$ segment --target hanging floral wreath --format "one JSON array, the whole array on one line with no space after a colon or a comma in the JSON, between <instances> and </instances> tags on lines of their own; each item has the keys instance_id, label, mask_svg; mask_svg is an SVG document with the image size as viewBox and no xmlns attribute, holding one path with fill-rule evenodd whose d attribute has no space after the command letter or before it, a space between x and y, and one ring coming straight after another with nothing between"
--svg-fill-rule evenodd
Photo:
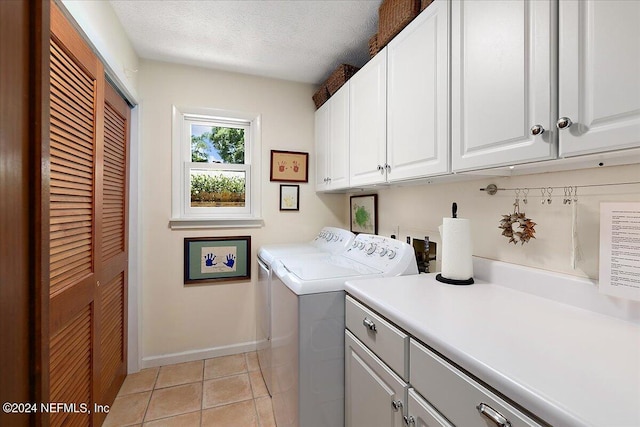
<instances>
[{"instance_id":1,"label":"hanging floral wreath","mask_svg":"<svg viewBox=\"0 0 640 427\"><path fill-rule=\"evenodd\" d=\"M535 238L535 227L536 223L527 218L525 213L521 213L519 210L519 200L517 197L514 206L514 212L506 215L502 215L499 228L503 230L502 235L508 238L510 243L518 244L519 242L522 245L527 242L532 238Z\"/></svg>"}]
</instances>

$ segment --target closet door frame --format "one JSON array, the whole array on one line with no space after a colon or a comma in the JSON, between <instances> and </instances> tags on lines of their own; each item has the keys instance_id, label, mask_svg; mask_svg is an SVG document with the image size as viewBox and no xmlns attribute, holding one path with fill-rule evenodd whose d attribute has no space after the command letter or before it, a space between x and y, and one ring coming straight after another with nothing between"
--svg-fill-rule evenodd
<instances>
[{"instance_id":1,"label":"closet door frame","mask_svg":"<svg viewBox=\"0 0 640 427\"><path fill-rule=\"evenodd\" d=\"M46 348L48 301L48 251L42 243L48 241L47 180L47 152L49 128L49 1L6 1L0 3L0 60L4 83L0 88L0 127L2 131L0 183L0 194L5 202L0 207L0 227L3 237L0 261L1 302L0 317L0 347L10 350L0 352L0 401L5 402L37 402L46 400L47 378L43 366L49 366ZM0 425L22 426L43 424L41 413L7 414L3 410L0 414Z\"/></svg>"}]
</instances>

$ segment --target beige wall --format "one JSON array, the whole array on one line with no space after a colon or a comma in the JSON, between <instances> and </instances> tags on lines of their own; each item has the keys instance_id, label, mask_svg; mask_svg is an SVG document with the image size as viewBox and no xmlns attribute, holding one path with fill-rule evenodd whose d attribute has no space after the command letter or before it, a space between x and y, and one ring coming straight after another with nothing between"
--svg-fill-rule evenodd
<instances>
[{"instance_id":1,"label":"beige wall","mask_svg":"<svg viewBox=\"0 0 640 427\"><path fill-rule=\"evenodd\" d=\"M397 234L403 240L408 235L418 238L427 235L439 244L440 238L437 227L445 216L451 216L451 203L457 201L459 217L470 218L472 222L474 255L584 277L598 279L599 221L599 203L610 201L640 201L640 185L629 185L579 188L578 231L584 257L575 270L571 268L571 207L562 203L564 196L562 189L554 189L552 205L542 205L540 190L530 190L528 205L521 204L521 209L536 225L536 239L522 245L509 244L498 227L501 216L512 212L515 195L515 191L503 191L491 196L478 190L493 182L503 188L586 185L621 182L640 181L640 168L636 165L631 165L500 178L481 178L476 180L444 184L417 185L374 190L378 193L379 233L384 235ZM435 271L439 271L441 247L438 247L438 260Z\"/></svg>"},{"instance_id":2,"label":"beige wall","mask_svg":"<svg viewBox=\"0 0 640 427\"><path fill-rule=\"evenodd\" d=\"M62 0L65 7L85 34L95 49L105 65L108 75L117 82L119 89L123 91L131 101L137 100L138 72L139 59L130 42L119 20L108 1Z\"/></svg>"},{"instance_id":3,"label":"beige wall","mask_svg":"<svg viewBox=\"0 0 640 427\"><path fill-rule=\"evenodd\" d=\"M141 196L142 274L141 355L143 367L168 361L157 357L187 352L183 359L196 358L204 352L251 342L255 340L254 287L257 277L256 252L261 245L279 242L310 241L323 225L344 226L344 195L316 195L312 184L301 184L300 212L279 212L279 183L269 182L270 149L312 152L314 141L314 105L311 99L315 87L309 85L144 60L140 62L139 83L141 122ZM256 229L199 230L173 231L168 227L171 212L171 113L173 104L188 107L203 107L262 114L262 208L265 227ZM188 236L252 235L252 281L187 287L183 285L183 239ZM311 153L309 177L314 177L313 157Z\"/></svg>"}]
</instances>

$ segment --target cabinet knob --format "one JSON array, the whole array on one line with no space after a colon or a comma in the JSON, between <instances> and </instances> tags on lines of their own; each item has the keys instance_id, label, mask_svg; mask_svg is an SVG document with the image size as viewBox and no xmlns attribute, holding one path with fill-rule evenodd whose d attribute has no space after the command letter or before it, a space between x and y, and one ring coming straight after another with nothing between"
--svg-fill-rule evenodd
<instances>
[{"instance_id":1,"label":"cabinet knob","mask_svg":"<svg viewBox=\"0 0 640 427\"><path fill-rule=\"evenodd\" d=\"M385 168L388 174L389 174L391 170L391 166L389 164L385 164L384 168Z\"/></svg>"},{"instance_id":2,"label":"cabinet knob","mask_svg":"<svg viewBox=\"0 0 640 427\"><path fill-rule=\"evenodd\" d=\"M509 420L497 411L488 405L484 403L479 403L476 408L478 412L493 422L496 426L501 427L511 427L511 424Z\"/></svg>"},{"instance_id":3,"label":"cabinet knob","mask_svg":"<svg viewBox=\"0 0 640 427\"><path fill-rule=\"evenodd\" d=\"M405 416L403 417L405 425L415 424L415 419L413 416L409 415L410 416Z\"/></svg>"},{"instance_id":4,"label":"cabinet knob","mask_svg":"<svg viewBox=\"0 0 640 427\"><path fill-rule=\"evenodd\" d=\"M385 174L384 173L385 168L381 165L378 165L377 168L378 172L379 170L381 174Z\"/></svg>"},{"instance_id":5,"label":"cabinet knob","mask_svg":"<svg viewBox=\"0 0 640 427\"><path fill-rule=\"evenodd\" d=\"M392 406L394 410L395 411L396 411L400 410L403 406L403 402L400 400L396 400L392 401Z\"/></svg>"},{"instance_id":6,"label":"cabinet knob","mask_svg":"<svg viewBox=\"0 0 640 427\"><path fill-rule=\"evenodd\" d=\"M531 135L536 136L544 133L545 129L544 128L542 125L535 125L530 128Z\"/></svg>"},{"instance_id":7,"label":"cabinet knob","mask_svg":"<svg viewBox=\"0 0 640 427\"><path fill-rule=\"evenodd\" d=\"M567 117L561 117L557 122L556 124L558 129L563 129L568 128L572 125L572 121Z\"/></svg>"},{"instance_id":8,"label":"cabinet knob","mask_svg":"<svg viewBox=\"0 0 640 427\"><path fill-rule=\"evenodd\" d=\"M377 329L375 323L371 320L365 317L363 320L363 325L369 329L370 331L377 332Z\"/></svg>"}]
</instances>

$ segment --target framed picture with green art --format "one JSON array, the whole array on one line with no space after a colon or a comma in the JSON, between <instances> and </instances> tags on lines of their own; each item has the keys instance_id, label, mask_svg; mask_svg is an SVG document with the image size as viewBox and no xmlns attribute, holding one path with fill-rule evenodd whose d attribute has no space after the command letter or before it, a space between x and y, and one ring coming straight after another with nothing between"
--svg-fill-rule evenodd
<instances>
[{"instance_id":1,"label":"framed picture with green art","mask_svg":"<svg viewBox=\"0 0 640 427\"><path fill-rule=\"evenodd\" d=\"M251 264L251 236L239 236L235 237L218 237L184 238L184 284L199 284L243 280L250 280L251 276L250 268Z\"/></svg>"},{"instance_id":2,"label":"framed picture with green art","mask_svg":"<svg viewBox=\"0 0 640 427\"><path fill-rule=\"evenodd\" d=\"M365 195L351 196L350 201L350 228L352 232L358 234L358 233L377 234L378 230L377 207L377 197L376 193L371 195Z\"/></svg>"}]
</instances>

